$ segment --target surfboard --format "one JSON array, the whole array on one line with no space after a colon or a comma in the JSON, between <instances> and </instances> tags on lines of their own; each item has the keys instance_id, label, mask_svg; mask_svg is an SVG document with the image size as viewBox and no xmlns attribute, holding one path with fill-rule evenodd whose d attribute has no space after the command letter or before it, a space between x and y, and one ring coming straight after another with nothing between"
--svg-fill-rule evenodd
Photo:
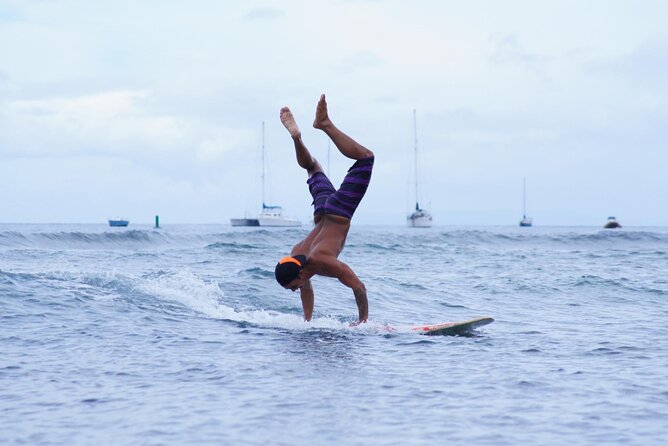
<instances>
[{"instance_id":1,"label":"surfboard","mask_svg":"<svg viewBox=\"0 0 668 446\"><path fill-rule=\"evenodd\" d=\"M461 335L470 334L473 330L491 323L495 320L490 317L481 317L465 321L457 322L451 322L436 324L411 327L411 329L419 334L431 336L454 335Z\"/></svg>"}]
</instances>

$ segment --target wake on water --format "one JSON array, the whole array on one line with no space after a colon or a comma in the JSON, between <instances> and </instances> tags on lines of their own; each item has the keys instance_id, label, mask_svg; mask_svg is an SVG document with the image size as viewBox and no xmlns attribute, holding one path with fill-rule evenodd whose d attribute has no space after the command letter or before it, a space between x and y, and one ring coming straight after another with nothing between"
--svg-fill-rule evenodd
<instances>
[{"instance_id":1,"label":"wake on water","mask_svg":"<svg viewBox=\"0 0 668 446\"><path fill-rule=\"evenodd\" d=\"M225 296L223 292L214 281L206 282L188 270L178 272L147 280L137 286L137 290L158 299L176 302L193 311L207 317L263 328L282 329L293 331L320 330L338 330L349 332L371 334L388 334L389 324L380 322L372 321L352 327L349 321L343 321L339 318L332 316L317 317L306 323L301 315L282 313L278 311L259 309L236 309L224 304ZM392 326L391 330L398 333L411 332L410 327L404 326Z\"/></svg>"}]
</instances>

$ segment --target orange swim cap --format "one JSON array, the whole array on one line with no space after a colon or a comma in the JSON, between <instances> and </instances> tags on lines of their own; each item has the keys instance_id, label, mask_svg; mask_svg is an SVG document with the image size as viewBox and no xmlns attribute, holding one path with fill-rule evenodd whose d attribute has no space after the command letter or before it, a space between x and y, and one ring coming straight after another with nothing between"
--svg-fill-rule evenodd
<instances>
[{"instance_id":1,"label":"orange swim cap","mask_svg":"<svg viewBox=\"0 0 668 446\"><path fill-rule=\"evenodd\" d=\"M289 256L287 256L279 260L278 264L283 265L281 264L290 263L294 263L301 267L303 266L301 262L297 259L293 257Z\"/></svg>"},{"instance_id":2,"label":"orange swim cap","mask_svg":"<svg viewBox=\"0 0 668 446\"><path fill-rule=\"evenodd\" d=\"M281 259L277 264L275 270L275 276L277 281L284 287L298 277L299 273L306 263L306 256L302 255L297 255L295 256L287 256Z\"/></svg>"}]
</instances>

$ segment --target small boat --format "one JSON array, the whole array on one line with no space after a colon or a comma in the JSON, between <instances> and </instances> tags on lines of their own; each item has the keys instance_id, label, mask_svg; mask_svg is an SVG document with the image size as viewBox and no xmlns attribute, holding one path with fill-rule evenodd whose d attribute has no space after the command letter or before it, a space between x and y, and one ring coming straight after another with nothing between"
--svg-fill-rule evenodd
<instances>
[{"instance_id":1,"label":"small boat","mask_svg":"<svg viewBox=\"0 0 668 446\"><path fill-rule=\"evenodd\" d=\"M522 227L532 227L532 218L527 218L525 215L521 221L520 219L519 226Z\"/></svg>"},{"instance_id":2,"label":"small boat","mask_svg":"<svg viewBox=\"0 0 668 446\"><path fill-rule=\"evenodd\" d=\"M616 228L620 228L622 227L620 223L618 222L614 216L609 216L604 228L611 229Z\"/></svg>"},{"instance_id":3,"label":"small boat","mask_svg":"<svg viewBox=\"0 0 668 446\"><path fill-rule=\"evenodd\" d=\"M413 110L414 132L414 162L415 190L416 198L415 211L407 217L407 223L408 227L421 228L428 228L432 227L432 215L427 211L420 208L418 198L418 170L417 153L418 145L416 119L416 109Z\"/></svg>"},{"instance_id":4,"label":"small boat","mask_svg":"<svg viewBox=\"0 0 668 446\"><path fill-rule=\"evenodd\" d=\"M127 227L129 224L129 220L118 218L110 218L109 220L108 218L109 226L114 227Z\"/></svg>"},{"instance_id":5,"label":"small boat","mask_svg":"<svg viewBox=\"0 0 668 446\"><path fill-rule=\"evenodd\" d=\"M523 185L523 217L520 221L519 224L520 227L532 227L532 218L526 216L526 178L524 178Z\"/></svg>"}]
</instances>

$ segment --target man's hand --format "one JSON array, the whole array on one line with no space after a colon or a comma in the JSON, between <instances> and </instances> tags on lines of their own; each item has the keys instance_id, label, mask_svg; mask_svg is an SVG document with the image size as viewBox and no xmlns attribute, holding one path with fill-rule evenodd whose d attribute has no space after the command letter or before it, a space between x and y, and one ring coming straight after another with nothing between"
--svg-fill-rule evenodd
<instances>
[{"instance_id":1,"label":"man's hand","mask_svg":"<svg viewBox=\"0 0 668 446\"><path fill-rule=\"evenodd\" d=\"M351 327L355 327L360 326L358 325L368 322L365 320L360 320L358 321L352 322L348 325Z\"/></svg>"},{"instance_id":2,"label":"man's hand","mask_svg":"<svg viewBox=\"0 0 668 446\"><path fill-rule=\"evenodd\" d=\"M360 287L353 289L354 294L358 308L359 314L359 319L358 323L365 323L368 318L368 301L364 284L360 282Z\"/></svg>"}]
</instances>

